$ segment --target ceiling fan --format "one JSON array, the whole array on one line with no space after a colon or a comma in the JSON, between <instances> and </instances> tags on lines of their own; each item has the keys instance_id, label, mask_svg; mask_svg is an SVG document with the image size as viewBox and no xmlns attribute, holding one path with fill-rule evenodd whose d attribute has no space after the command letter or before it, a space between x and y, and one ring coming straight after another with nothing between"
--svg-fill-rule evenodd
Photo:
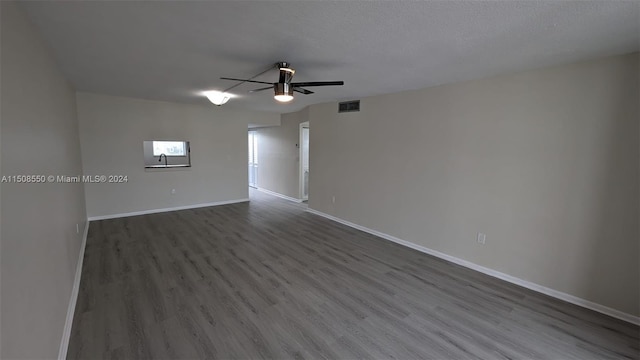
<instances>
[{"instance_id":1,"label":"ceiling fan","mask_svg":"<svg viewBox=\"0 0 640 360\"><path fill-rule=\"evenodd\" d=\"M278 82L273 83L253 80L256 77L272 69L272 67L248 79L242 79L223 77L220 79L238 81L241 82L224 91L223 93L241 84L246 82L262 84L268 84L269 86L252 90L249 92L256 92L273 89L275 94L274 96L275 100L282 102L288 102L293 100L293 91L307 95L315 93L307 89L307 87L328 86L338 86L345 85L343 81L304 82L291 82L295 71L291 66L291 64L286 62L279 62L275 64L275 68L279 69L279 77Z\"/></svg>"}]
</instances>

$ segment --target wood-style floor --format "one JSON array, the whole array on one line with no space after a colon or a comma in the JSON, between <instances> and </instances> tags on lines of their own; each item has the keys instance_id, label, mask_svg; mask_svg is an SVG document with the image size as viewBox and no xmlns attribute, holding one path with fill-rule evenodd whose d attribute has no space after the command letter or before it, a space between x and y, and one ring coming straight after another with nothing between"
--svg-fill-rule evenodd
<instances>
[{"instance_id":1,"label":"wood-style floor","mask_svg":"<svg viewBox=\"0 0 640 360\"><path fill-rule=\"evenodd\" d=\"M68 355L72 359L126 358L137 359L221 358L226 359L282 358L311 359L468 359L574 359L639 358L639 327L480 274L303 211L305 206L253 191L251 202L207 208L92 222L89 231L81 283Z\"/></svg>"}]
</instances>

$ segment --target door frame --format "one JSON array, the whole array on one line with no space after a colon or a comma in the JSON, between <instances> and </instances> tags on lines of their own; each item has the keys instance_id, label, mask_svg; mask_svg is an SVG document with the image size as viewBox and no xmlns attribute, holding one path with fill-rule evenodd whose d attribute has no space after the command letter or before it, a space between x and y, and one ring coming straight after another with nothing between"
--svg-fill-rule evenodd
<instances>
[{"instance_id":1,"label":"door frame","mask_svg":"<svg viewBox=\"0 0 640 360\"><path fill-rule=\"evenodd\" d=\"M308 194L304 197L304 178L303 155L303 128L306 128L310 130L309 121L307 121L299 124L299 147L298 145L299 151L299 174L298 172L299 180L299 198L303 200L308 200ZM310 145L310 140L309 143Z\"/></svg>"},{"instance_id":2,"label":"door frame","mask_svg":"<svg viewBox=\"0 0 640 360\"><path fill-rule=\"evenodd\" d=\"M258 167L256 162L248 162L248 176L247 180L248 186L253 188L257 188L258 184ZM257 160L257 156L255 156L257 148L257 142L257 138L258 132L254 129L248 129L248 148L253 147L254 160ZM251 171L252 171L251 167L253 163L254 179L254 184L252 185L248 182L251 178ZM254 139L253 143L249 140Z\"/></svg>"}]
</instances>

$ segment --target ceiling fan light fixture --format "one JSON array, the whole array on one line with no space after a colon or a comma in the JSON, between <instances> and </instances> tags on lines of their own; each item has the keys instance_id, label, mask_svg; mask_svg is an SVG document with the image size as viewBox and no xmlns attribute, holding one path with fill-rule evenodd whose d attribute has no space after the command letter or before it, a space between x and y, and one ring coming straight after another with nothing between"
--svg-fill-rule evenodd
<instances>
[{"instance_id":1,"label":"ceiling fan light fixture","mask_svg":"<svg viewBox=\"0 0 640 360\"><path fill-rule=\"evenodd\" d=\"M293 87L289 85L291 84L285 83L279 83L274 85L275 95L274 94L274 99L280 102L289 102L293 100Z\"/></svg>"},{"instance_id":2,"label":"ceiling fan light fixture","mask_svg":"<svg viewBox=\"0 0 640 360\"><path fill-rule=\"evenodd\" d=\"M280 102L289 102L294 99L292 95L288 95L284 94L286 95L276 95L275 94L274 99Z\"/></svg>"},{"instance_id":3,"label":"ceiling fan light fixture","mask_svg":"<svg viewBox=\"0 0 640 360\"><path fill-rule=\"evenodd\" d=\"M294 91L305 95L309 95L314 93L313 91L306 89L307 87L328 86L339 86L344 85L344 81L325 81L303 82L291 82L296 71L291 68L291 64L286 62L275 63L275 68L279 70L278 78L277 82L270 82L254 80L254 79L270 70L275 69L273 65L267 69L248 79L224 77L220 78L226 80L237 81L238 83L223 91L223 93L245 83L252 83L270 85L265 87L255 89L248 91L252 93L263 91L273 88L274 92L274 99L279 102L284 103L288 103L294 99L293 95ZM222 104L229 99L216 100L216 101L209 99L216 104Z\"/></svg>"},{"instance_id":4,"label":"ceiling fan light fixture","mask_svg":"<svg viewBox=\"0 0 640 360\"><path fill-rule=\"evenodd\" d=\"M233 95L225 92L215 91L207 91L203 93L209 100L211 102L215 105L220 106L228 102L229 99L233 97Z\"/></svg>"}]
</instances>

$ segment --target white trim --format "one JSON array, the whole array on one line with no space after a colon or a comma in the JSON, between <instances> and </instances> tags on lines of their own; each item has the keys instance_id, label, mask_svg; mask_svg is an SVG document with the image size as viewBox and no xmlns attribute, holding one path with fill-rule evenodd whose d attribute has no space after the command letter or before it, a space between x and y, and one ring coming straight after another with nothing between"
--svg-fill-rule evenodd
<instances>
[{"instance_id":1,"label":"white trim","mask_svg":"<svg viewBox=\"0 0 640 360\"><path fill-rule=\"evenodd\" d=\"M167 208L154 209L139 211L107 215L93 216L88 218L89 221L101 220L134 216L150 214L166 212L182 210L214 206L231 204L243 202L248 202L249 200L247 197L242 199L236 199L232 200L197 204L182 206Z\"/></svg>"},{"instance_id":2,"label":"white trim","mask_svg":"<svg viewBox=\"0 0 640 360\"><path fill-rule=\"evenodd\" d=\"M416 250L448 261L491 276L526 288L597 312L634 324L640 325L640 317L636 316L584 299L559 291L528 281L461 259L393 236L344 220L307 207L306 211L326 218L356 229L372 234L379 237Z\"/></svg>"},{"instance_id":3,"label":"white trim","mask_svg":"<svg viewBox=\"0 0 640 360\"><path fill-rule=\"evenodd\" d=\"M79 258L77 263L75 276L68 308L65 324L58 357L59 360L66 360L72 327L76 304L78 296L82 272L83 261L84 257L89 227L89 222L87 219L85 226L81 243L81 247L79 253Z\"/></svg>"},{"instance_id":4,"label":"white trim","mask_svg":"<svg viewBox=\"0 0 640 360\"><path fill-rule=\"evenodd\" d=\"M303 202L303 200L287 196L273 191L258 187L256 189L262 192L278 197L294 202L299 203Z\"/></svg>"}]
</instances>

